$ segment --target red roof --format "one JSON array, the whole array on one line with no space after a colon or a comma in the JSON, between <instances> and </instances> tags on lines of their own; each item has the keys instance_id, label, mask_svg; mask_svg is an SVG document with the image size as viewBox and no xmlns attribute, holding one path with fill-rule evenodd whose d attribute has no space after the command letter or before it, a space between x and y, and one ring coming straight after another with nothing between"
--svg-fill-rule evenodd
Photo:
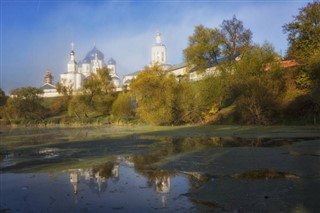
<instances>
[{"instance_id":1,"label":"red roof","mask_svg":"<svg viewBox=\"0 0 320 213\"><path fill-rule=\"evenodd\" d=\"M280 67L285 68L294 67L300 65L297 61L293 60L284 60L286 61L281 61Z\"/></svg>"}]
</instances>

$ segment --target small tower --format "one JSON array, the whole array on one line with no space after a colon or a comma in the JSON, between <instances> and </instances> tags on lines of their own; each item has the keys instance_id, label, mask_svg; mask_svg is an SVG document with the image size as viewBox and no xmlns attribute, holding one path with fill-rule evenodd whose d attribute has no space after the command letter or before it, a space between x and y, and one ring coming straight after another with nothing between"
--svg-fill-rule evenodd
<instances>
[{"instance_id":1,"label":"small tower","mask_svg":"<svg viewBox=\"0 0 320 213\"><path fill-rule=\"evenodd\" d=\"M44 83L47 84L51 84L52 86L53 80L53 76L50 70L47 70L45 75L44 78Z\"/></svg>"},{"instance_id":2,"label":"small tower","mask_svg":"<svg viewBox=\"0 0 320 213\"><path fill-rule=\"evenodd\" d=\"M152 49L152 60L151 64L153 65L157 63L161 65L167 64L167 53L166 46L162 43L161 38L161 33L159 32L158 31L155 38L156 42L153 46Z\"/></svg>"},{"instance_id":3,"label":"small tower","mask_svg":"<svg viewBox=\"0 0 320 213\"><path fill-rule=\"evenodd\" d=\"M74 45L75 44L71 43L72 51L71 49L70 56L70 61L68 63L68 72L73 72L71 73L77 72L77 62L75 60L75 53L73 49Z\"/></svg>"}]
</instances>

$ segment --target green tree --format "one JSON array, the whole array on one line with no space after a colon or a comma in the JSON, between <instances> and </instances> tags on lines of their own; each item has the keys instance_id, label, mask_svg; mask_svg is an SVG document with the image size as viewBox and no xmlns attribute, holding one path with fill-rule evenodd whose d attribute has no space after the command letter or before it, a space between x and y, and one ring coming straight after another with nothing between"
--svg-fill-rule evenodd
<instances>
[{"instance_id":1,"label":"green tree","mask_svg":"<svg viewBox=\"0 0 320 213\"><path fill-rule=\"evenodd\" d=\"M92 112L92 107L87 103L90 103L90 97L86 95L80 93L73 95L73 96L69 103L68 107L68 111L70 115L74 114L77 118L88 118L89 113Z\"/></svg>"},{"instance_id":2,"label":"green tree","mask_svg":"<svg viewBox=\"0 0 320 213\"><path fill-rule=\"evenodd\" d=\"M43 105L43 98L40 96L44 93L41 89L32 87L24 87L16 89L10 91L10 97L7 102L5 108L7 115L10 119L21 119L36 120L40 120L44 119L47 115L47 111L48 111Z\"/></svg>"},{"instance_id":3,"label":"green tree","mask_svg":"<svg viewBox=\"0 0 320 213\"><path fill-rule=\"evenodd\" d=\"M221 26L222 32L224 35L225 40L224 41L223 55L227 57L229 60L233 60L235 56L235 55L240 54L248 47L250 46L252 37L252 33L249 29L245 29L242 21L237 19L235 15L231 20L225 20L223 21Z\"/></svg>"},{"instance_id":4,"label":"green tree","mask_svg":"<svg viewBox=\"0 0 320 213\"><path fill-rule=\"evenodd\" d=\"M185 61L188 63L189 67L196 66L199 72L204 72L207 67L217 63L219 58L221 54L221 45L223 44L224 38L223 34L221 33L219 29L214 28L214 29L204 27L203 25L195 26L194 34L189 37L189 44L187 48L183 50Z\"/></svg>"},{"instance_id":5,"label":"green tree","mask_svg":"<svg viewBox=\"0 0 320 213\"><path fill-rule=\"evenodd\" d=\"M202 96L198 92L196 89L195 83L191 82L187 80L182 80L184 81L180 81L176 88L174 102L173 106L174 120L174 124L193 123L197 123L201 121L202 119L202 111L203 109L200 101L199 100Z\"/></svg>"},{"instance_id":6,"label":"green tree","mask_svg":"<svg viewBox=\"0 0 320 213\"><path fill-rule=\"evenodd\" d=\"M307 64L306 68L310 77L310 79L311 85L309 95L310 93L310 98L312 102L310 106L310 112L312 115L314 124L319 123L320 117L320 66L320 46L310 57L307 62Z\"/></svg>"},{"instance_id":7,"label":"green tree","mask_svg":"<svg viewBox=\"0 0 320 213\"><path fill-rule=\"evenodd\" d=\"M240 122L250 124L268 124L274 122L274 117L278 111L277 106L279 106L281 96L284 88L282 74L280 68L279 56L274 52L273 47L267 43L261 46L257 45L252 47L242 55L241 60L234 64L234 71L233 76L234 80L231 87L237 94L234 99L237 106L237 111L240 117Z\"/></svg>"},{"instance_id":8,"label":"green tree","mask_svg":"<svg viewBox=\"0 0 320 213\"><path fill-rule=\"evenodd\" d=\"M135 95L137 104L138 106L136 110L138 117L139 117L147 122L154 124L161 124L159 125L169 124L173 123L175 118L174 113L175 93L178 83L174 76L167 76L165 71L158 65L155 65L151 67L146 67L142 72L138 74L137 78L133 80L130 86L133 94Z\"/></svg>"},{"instance_id":9,"label":"green tree","mask_svg":"<svg viewBox=\"0 0 320 213\"><path fill-rule=\"evenodd\" d=\"M121 92L113 103L112 107L111 114L115 120L120 121L118 120L124 119L126 120L134 117L134 111L133 100L132 95L128 92Z\"/></svg>"},{"instance_id":10,"label":"green tree","mask_svg":"<svg viewBox=\"0 0 320 213\"><path fill-rule=\"evenodd\" d=\"M1 87L0 90L0 119L1 119L6 116L5 115L4 107L6 103L8 98L5 94L5 93L2 89Z\"/></svg>"},{"instance_id":11,"label":"green tree","mask_svg":"<svg viewBox=\"0 0 320 213\"><path fill-rule=\"evenodd\" d=\"M288 38L287 39L289 43L289 47L287 53L287 57L290 58L297 59L303 62L312 55L314 51L320 47L320 41L319 37L320 33L320 1L316 0L311 3L308 3L306 7L301 8L298 15L294 16L294 20L291 22L284 25L283 28L284 32L288 34Z\"/></svg>"},{"instance_id":12,"label":"green tree","mask_svg":"<svg viewBox=\"0 0 320 213\"><path fill-rule=\"evenodd\" d=\"M59 82L56 84L56 88L58 93L64 96L72 96L73 92L73 88L72 90L73 85L71 84L68 85L66 84L66 80L64 79L63 78L63 82Z\"/></svg>"},{"instance_id":13,"label":"green tree","mask_svg":"<svg viewBox=\"0 0 320 213\"><path fill-rule=\"evenodd\" d=\"M88 112L96 112L102 115L109 115L111 110L112 104L116 96L115 87L112 80L111 76L109 74L109 68L101 68L103 69L98 69L93 73L85 80L83 84L83 88L76 97L73 97L69 106L69 112L77 112L85 109L84 113L80 113L89 116Z\"/></svg>"},{"instance_id":14,"label":"green tree","mask_svg":"<svg viewBox=\"0 0 320 213\"><path fill-rule=\"evenodd\" d=\"M51 105L50 104L50 109L51 115L57 115L68 111L68 107L70 102L72 98L73 93L72 84L68 85L65 82L65 78L63 82L58 82L56 85L57 92L62 96L60 96L55 98Z\"/></svg>"},{"instance_id":15,"label":"green tree","mask_svg":"<svg viewBox=\"0 0 320 213\"><path fill-rule=\"evenodd\" d=\"M3 92L2 88L0 88L0 107L5 105L8 97L6 96L4 90Z\"/></svg>"}]
</instances>

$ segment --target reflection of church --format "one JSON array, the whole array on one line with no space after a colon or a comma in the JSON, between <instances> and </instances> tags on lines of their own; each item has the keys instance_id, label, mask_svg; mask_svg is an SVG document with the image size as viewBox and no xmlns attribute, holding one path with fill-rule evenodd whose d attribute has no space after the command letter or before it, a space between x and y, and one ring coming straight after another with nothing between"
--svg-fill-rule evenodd
<instances>
[{"instance_id":1,"label":"reflection of church","mask_svg":"<svg viewBox=\"0 0 320 213\"><path fill-rule=\"evenodd\" d=\"M77 62L75 52L72 44L72 49L70 53L70 57L69 61L67 65L67 71L60 75L60 82L62 85L71 87L74 92L82 88L83 82L89 77L91 73L95 73L97 69L105 68L105 67L109 69L111 78L116 89L119 90L120 88L120 79L117 74L116 67L116 61L111 57L105 64L104 58L104 54L94 46L92 50L89 51L84 59ZM47 71L44 84L44 85L40 88L44 90L44 97L53 97L59 95L56 90L55 86L54 86L52 81L53 77L50 71ZM50 80L48 81L49 78L46 76L50 76Z\"/></svg>"},{"instance_id":2,"label":"reflection of church","mask_svg":"<svg viewBox=\"0 0 320 213\"><path fill-rule=\"evenodd\" d=\"M119 180L119 165L115 164L114 164L110 171L111 175L110 177L106 177L98 171L94 173L93 169L84 169L70 170L70 182L73 186L74 194L78 194L78 187L81 180L85 182L92 191L96 193L100 193L106 191L107 187L107 182L108 178L109 178L114 182L120 181Z\"/></svg>"}]
</instances>

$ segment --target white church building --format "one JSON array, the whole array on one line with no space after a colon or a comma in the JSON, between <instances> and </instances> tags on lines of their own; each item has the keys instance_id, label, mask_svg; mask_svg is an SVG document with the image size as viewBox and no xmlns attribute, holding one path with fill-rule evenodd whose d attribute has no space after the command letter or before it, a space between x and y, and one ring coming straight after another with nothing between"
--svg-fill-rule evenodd
<instances>
[{"instance_id":1,"label":"white church building","mask_svg":"<svg viewBox=\"0 0 320 213\"><path fill-rule=\"evenodd\" d=\"M151 61L150 66L157 64L158 64L163 67L164 70L168 70L171 66L171 65L167 63L167 49L164 43L162 42L161 37L161 33L159 32L158 31L155 38L155 42L153 45L151 49ZM125 85L129 85L133 79L137 77L137 75L142 71L136 71L136 72L125 75L124 74L123 83Z\"/></svg>"},{"instance_id":2,"label":"white church building","mask_svg":"<svg viewBox=\"0 0 320 213\"><path fill-rule=\"evenodd\" d=\"M187 65L185 62L178 64L174 64L172 65L167 62L167 49L165 45L162 41L160 32L158 32L155 38L155 42L151 49L151 61L150 66L157 64L158 64L166 71L168 75L172 74L172 75L176 76L177 80L180 80L180 78L185 77L189 78L190 81L196 81L204 78L207 76L214 75L216 75L220 72L216 69L215 65L212 66L207 68L205 72L199 74L196 70L196 66L192 67L188 69ZM141 71L136 71L136 72L129 74L125 75L123 79L123 84L127 86L129 86L132 80L136 78L137 76Z\"/></svg>"},{"instance_id":3,"label":"white church building","mask_svg":"<svg viewBox=\"0 0 320 213\"><path fill-rule=\"evenodd\" d=\"M104 58L104 54L94 46L92 50L87 53L85 58L82 61L76 62L75 57L75 53L73 49L70 53L70 59L67 66L67 71L60 75L60 81L63 85L68 86L72 85L72 90L76 91L82 88L82 84L85 79L89 77L91 73L95 73L97 69L100 69L106 67L110 69L110 75L116 88L120 88L120 79L117 74L116 69L116 61L112 58L109 59L105 65Z\"/></svg>"},{"instance_id":4,"label":"white church building","mask_svg":"<svg viewBox=\"0 0 320 213\"><path fill-rule=\"evenodd\" d=\"M72 86L73 92L82 89L83 82L87 78L98 69L105 67L109 68L112 79L117 91L121 91L121 86L120 79L117 74L116 67L116 62L112 57L105 64L104 59L104 54L94 46L93 49L88 52L83 60L76 62L75 52L73 49L73 43L72 45L72 49L70 53L70 57L69 61L67 65L67 71L60 75L60 83L66 86ZM169 74L175 75L178 81L180 78L185 77L192 81L196 81L210 75L216 75L220 72L217 70L215 64L207 68L205 72L201 73L196 72L196 67L188 68L186 63L183 63L171 65L167 62L167 50L166 46L162 41L160 32L158 32L155 37L155 42L151 48L151 61L149 65L150 66L158 64ZM45 79L45 84L41 87L44 91L44 97L52 97L59 93L55 92L54 93L55 87L50 80L49 84ZM137 71L130 74L124 75L122 82L124 86L129 86L131 82L142 71Z\"/></svg>"},{"instance_id":5,"label":"white church building","mask_svg":"<svg viewBox=\"0 0 320 213\"><path fill-rule=\"evenodd\" d=\"M84 59L77 62L76 59L75 52L73 49L73 43L72 45L72 49L70 53L70 57L67 66L67 71L60 75L60 83L65 86L70 86L75 91L80 90L82 87L84 81L89 77L91 73L95 73L97 69L100 69L106 67L110 70L110 75L117 91L121 89L120 84L120 79L118 76L116 68L116 61L111 57L105 64L104 58L104 54L94 46L92 50L87 53ZM43 97L54 97L60 95L56 91L56 89L51 80L48 85L48 79L49 78L45 77L44 84L41 88L44 92Z\"/></svg>"}]
</instances>

